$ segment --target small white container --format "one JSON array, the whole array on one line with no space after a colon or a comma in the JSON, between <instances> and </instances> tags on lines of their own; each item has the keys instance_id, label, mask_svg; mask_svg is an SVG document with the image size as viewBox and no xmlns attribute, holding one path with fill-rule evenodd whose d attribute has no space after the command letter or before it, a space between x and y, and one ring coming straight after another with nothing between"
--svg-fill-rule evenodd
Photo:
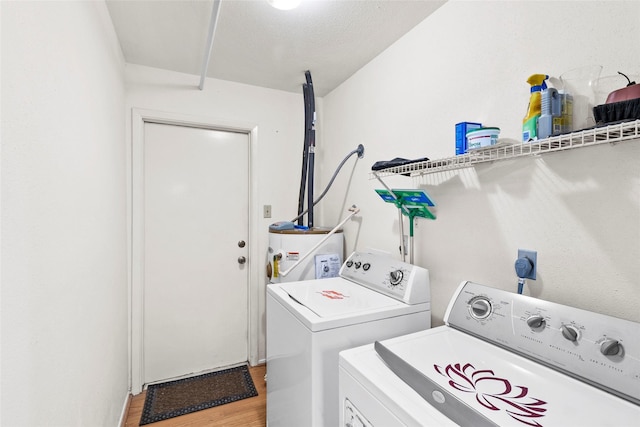
<instances>
[{"instance_id":1,"label":"small white container","mask_svg":"<svg viewBox=\"0 0 640 427\"><path fill-rule=\"evenodd\" d=\"M466 135L468 143L468 150L470 150L487 147L496 144L497 142L500 131L500 129L496 127L487 127L468 131Z\"/></svg>"}]
</instances>

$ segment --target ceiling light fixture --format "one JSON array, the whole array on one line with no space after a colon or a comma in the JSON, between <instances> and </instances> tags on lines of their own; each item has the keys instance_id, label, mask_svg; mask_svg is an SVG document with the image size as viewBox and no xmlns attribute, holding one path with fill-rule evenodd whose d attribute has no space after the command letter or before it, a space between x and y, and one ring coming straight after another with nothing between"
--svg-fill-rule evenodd
<instances>
[{"instance_id":1,"label":"ceiling light fixture","mask_svg":"<svg viewBox=\"0 0 640 427\"><path fill-rule=\"evenodd\" d=\"M267 0L270 5L275 8L282 10L290 10L295 8L298 7L301 2L301 0Z\"/></svg>"}]
</instances>

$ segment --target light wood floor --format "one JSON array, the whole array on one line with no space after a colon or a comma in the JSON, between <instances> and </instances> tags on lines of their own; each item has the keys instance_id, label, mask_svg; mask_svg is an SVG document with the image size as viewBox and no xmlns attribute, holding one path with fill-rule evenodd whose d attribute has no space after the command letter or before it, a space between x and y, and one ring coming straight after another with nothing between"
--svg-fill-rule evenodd
<instances>
[{"instance_id":1,"label":"light wood floor","mask_svg":"<svg viewBox=\"0 0 640 427\"><path fill-rule=\"evenodd\" d=\"M250 367L250 373L259 396L257 396L226 404L174 418L147 425L151 427L232 427L236 426L251 427L266 427L266 384L264 378L266 370L266 365L260 365L255 367ZM138 427L145 401L146 391L143 391L140 395L133 396L128 411L124 427Z\"/></svg>"}]
</instances>

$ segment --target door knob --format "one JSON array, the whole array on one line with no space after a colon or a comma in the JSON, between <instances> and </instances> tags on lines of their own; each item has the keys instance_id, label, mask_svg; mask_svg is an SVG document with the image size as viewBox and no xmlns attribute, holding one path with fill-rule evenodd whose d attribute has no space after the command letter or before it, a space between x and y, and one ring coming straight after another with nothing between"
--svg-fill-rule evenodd
<instances>
[{"instance_id":1,"label":"door knob","mask_svg":"<svg viewBox=\"0 0 640 427\"><path fill-rule=\"evenodd\" d=\"M238 247L243 248L244 248L246 244L244 240L240 240L238 243Z\"/></svg>"},{"instance_id":2,"label":"door knob","mask_svg":"<svg viewBox=\"0 0 640 427\"><path fill-rule=\"evenodd\" d=\"M240 264L244 264L246 262L246 258L244 256L240 256L239 258L238 256L238 263Z\"/></svg>"}]
</instances>

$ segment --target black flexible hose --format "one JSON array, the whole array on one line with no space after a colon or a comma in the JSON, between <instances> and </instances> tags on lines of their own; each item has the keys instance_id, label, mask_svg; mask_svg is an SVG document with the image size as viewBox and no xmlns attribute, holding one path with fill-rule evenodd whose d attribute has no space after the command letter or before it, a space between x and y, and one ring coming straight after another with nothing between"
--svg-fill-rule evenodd
<instances>
[{"instance_id":1,"label":"black flexible hose","mask_svg":"<svg viewBox=\"0 0 640 427\"><path fill-rule=\"evenodd\" d=\"M309 115L310 113L308 147L309 151L308 155L307 198L307 226L312 229L314 225L314 214L313 205L314 196L315 148L315 101L314 90L310 71L306 70L305 75L308 89Z\"/></svg>"},{"instance_id":2,"label":"black flexible hose","mask_svg":"<svg viewBox=\"0 0 640 427\"><path fill-rule=\"evenodd\" d=\"M303 85L303 95L305 115L305 124L302 162L301 179L299 192L298 209L298 225L303 225L303 219L302 219L304 207L305 192L307 179L309 140L309 125L310 121L309 110L310 105L309 100L309 93L308 86L305 82Z\"/></svg>"}]
</instances>

